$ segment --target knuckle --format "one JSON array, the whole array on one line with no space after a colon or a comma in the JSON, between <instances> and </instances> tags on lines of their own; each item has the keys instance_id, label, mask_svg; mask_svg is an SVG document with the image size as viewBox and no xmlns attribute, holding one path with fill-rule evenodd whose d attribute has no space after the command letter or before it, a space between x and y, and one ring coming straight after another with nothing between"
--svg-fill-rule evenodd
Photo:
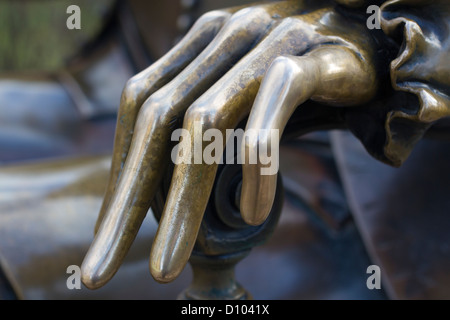
<instances>
[{"instance_id":1,"label":"knuckle","mask_svg":"<svg viewBox=\"0 0 450 320\"><path fill-rule=\"evenodd\" d=\"M198 121L202 122L203 128L207 129L211 128L215 128L217 123L219 119L219 113L215 109L209 108L209 104L205 103L195 103L190 106L186 112L185 117L186 120L192 122Z\"/></svg>"},{"instance_id":2,"label":"knuckle","mask_svg":"<svg viewBox=\"0 0 450 320\"><path fill-rule=\"evenodd\" d=\"M294 25L295 24L299 23L299 20L296 18L291 17L287 17L282 20L282 24Z\"/></svg>"},{"instance_id":3,"label":"knuckle","mask_svg":"<svg viewBox=\"0 0 450 320\"><path fill-rule=\"evenodd\" d=\"M280 56L276 58L275 58L272 64L276 67L292 67L294 64L293 59L287 56Z\"/></svg>"},{"instance_id":4,"label":"knuckle","mask_svg":"<svg viewBox=\"0 0 450 320\"><path fill-rule=\"evenodd\" d=\"M283 19L275 29L286 30L299 30L303 28L305 24L302 20L296 17L285 17L287 18L283 18Z\"/></svg>"},{"instance_id":5,"label":"knuckle","mask_svg":"<svg viewBox=\"0 0 450 320\"><path fill-rule=\"evenodd\" d=\"M197 19L197 23L201 25L209 24L209 23L217 21L221 21L225 19L230 17L232 15L228 12L223 10L212 10L214 11L210 11L203 14Z\"/></svg>"},{"instance_id":6,"label":"knuckle","mask_svg":"<svg viewBox=\"0 0 450 320\"><path fill-rule=\"evenodd\" d=\"M206 106L202 104L194 103L187 109L185 116L185 118L189 120L190 121L197 121L204 120L202 119L206 116L207 112Z\"/></svg>"},{"instance_id":7,"label":"knuckle","mask_svg":"<svg viewBox=\"0 0 450 320\"><path fill-rule=\"evenodd\" d=\"M270 19L270 15L264 8L258 7L253 7L251 8L247 8L241 9L235 13L231 16L230 22L234 26L239 26L243 24L250 23L256 23L261 20L265 21Z\"/></svg>"},{"instance_id":8,"label":"knuckle","mask_svg":"<svg viewBox=\"0 0 450 320\"><path fill-rule=\"evenodd\" d=\"M271 65L270 69L273 74L278 75L282 74L284 78L288 78L295 77L298 73L302 71L302 68L300 64L291 57L287 56L280 56L276 58L275 58Z\"/></svg>"},{"instance_id":9,"label":"knuckle","mask_svg":"<svg viewBox=\"0 0 450 320\"><path fill-rule=\"evenodd\" d=\"M137 76L134 76L128 80L125 85L123 90L122 95L125 99L130 100L128 99L136 100L138 96L143 90L140 80Z\"/></svg>"},{"instance_id":10,"label":"knuckle","mask_svg":"<svg viewBox=\"0 0 450 320\"><path fill-rule=\"evenodd\" d=\"M164 122L164 120L168 118L170 112L170 108L165 104L163 102L158 96L154 94L149 97L144 103L141 108L139 118L146 122L149 122L156 119L160 122Z\"/></svg>"}]
</instances>

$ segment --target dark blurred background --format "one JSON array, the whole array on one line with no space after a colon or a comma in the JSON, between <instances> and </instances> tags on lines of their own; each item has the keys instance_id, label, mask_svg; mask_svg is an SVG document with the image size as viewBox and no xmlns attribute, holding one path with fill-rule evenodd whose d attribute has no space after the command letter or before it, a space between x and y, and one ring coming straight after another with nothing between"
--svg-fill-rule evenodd
<instances>
[{"instance_id":1,"label":"dark blurred background","mask_svg":"<svg viewBox=\"0 0 450 320\"><path fill-rule=\"evenodd\" d=\"M8 71L29 70L38 71L42 70L51 71L60 69L80 47L94 37L100 30L105 16L113 4L114 0L98 0L94 1L84 0L43 0L39 1L25 0L20 1L14 0L1 0L0 5L0 72ZM82 14L82 29L69 32L66 26L66 20L70 15L66 13L66 8L74 3L80 7Z\"/></svg>"}]
</instances>

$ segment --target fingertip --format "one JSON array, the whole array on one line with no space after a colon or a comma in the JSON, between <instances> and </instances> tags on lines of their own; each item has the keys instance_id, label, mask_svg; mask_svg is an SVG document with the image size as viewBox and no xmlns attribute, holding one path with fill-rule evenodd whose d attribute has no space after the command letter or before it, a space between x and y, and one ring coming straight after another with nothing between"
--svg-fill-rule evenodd
<instances>
[{"instance_id":1,"label":"fingertip","mask_svg":"<svg viewBox=\"0 0 450 320\"><path fill-rule=\"evenodd\" d=\"M264 223L270 213L271 207L265 206L257 206L259 205L254 206L246 204L244 199L242 200L241 201L241 215L244 221L249 225L254 226L258 226Z\"/></svg>"},{"instance_id":2,"label":"fingertip","mask_svg":"<svg viewBox=\"0 0 450 320\"><path fill-rule=\"evenodd\" d=\"M150 272L154 280L158 282L163 284L172 282L176 279L178 275L171 272L165 268L160 268L153 266L150 262Z\"/></svg>"},{"instance_id":3,"label":"fingertip","mask_svg":"<svg viewBox=\"0 0 450 320\"><path fill-rule=\"evenodd\" d=\"M241 216L246 223L253 226L257 226L263 224L271 212L276 192L276 175L272 176L254 176L255 171L246 166L244 170L240 206Z\"/></svg>"},{"instance_id":4,"label":"fingertip","mask_svg":"<svg viewBox=\"0 0 450 320\"><path fill-rule=\"evenodd\" d=\"M155 281L162 283L169 283L175 280L179 275L187 262L181 261L177 259L172 255L164 255L165 251L157 250L152 249L149 265L150 272ZM177 250L176 247L173 251L174 255Z\"/></svg>"},{"instance_id":5,"label":"fingertip","mask_svg":"<svg viewBox=\"0 0 450 320\"><path fill-rule=\"evenodd\" d=\"M94 290L99 288L105 285L112 277L112 275L108 275L103 267L103 263L94 260L88 255L84 260L81 266L81 280L84 285L89 289Z\"/></svg>"}]
</instances>

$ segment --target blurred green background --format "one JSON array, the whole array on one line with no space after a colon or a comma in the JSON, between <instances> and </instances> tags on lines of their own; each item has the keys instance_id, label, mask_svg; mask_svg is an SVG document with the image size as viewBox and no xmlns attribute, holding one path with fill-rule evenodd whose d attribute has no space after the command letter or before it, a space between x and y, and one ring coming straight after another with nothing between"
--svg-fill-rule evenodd
<instances>
[{"instance_id":1,"label":"blurred green background","mask_svg":"<svg viewBox=\"0 0 450 320\"><path fill-rule=\"evenodd\" d=\"M0 72L12 71L39 70L53 71L59 68L85 43L99 32L105 16L114 1L109 0L0 0ZM66 13L67 7L71 5L78 5L81 10L81 30L69 30L66 26L66 22L70 15Z\"/></svg>"}]
</instances>

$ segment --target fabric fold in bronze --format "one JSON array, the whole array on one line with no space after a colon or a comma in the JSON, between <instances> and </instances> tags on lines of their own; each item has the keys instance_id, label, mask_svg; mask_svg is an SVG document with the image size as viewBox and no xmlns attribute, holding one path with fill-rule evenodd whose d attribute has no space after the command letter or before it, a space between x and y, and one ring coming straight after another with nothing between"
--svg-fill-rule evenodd
<instances>
[{"instance_id":1,"label":"fabric fold in bronze","mask_svg":"<svg viewBox=\"0 0 450 320\"><path fill-rule=\"evenodd\" d=\"M384 147L384 155L391 164L399 167L408 157L415 145L435 122L450 115L450 40L449 36L450 26L450 2L444 0L436 1L400 0L386 1L381 7L381 26L386 35L392 38L401 48L396 59L391 62L390 69L391 82L394 90L414 95L417 100L415 104L411 98L402 106L388 112L385 122L386 140Z\"/></svg>"}]
</instances>

